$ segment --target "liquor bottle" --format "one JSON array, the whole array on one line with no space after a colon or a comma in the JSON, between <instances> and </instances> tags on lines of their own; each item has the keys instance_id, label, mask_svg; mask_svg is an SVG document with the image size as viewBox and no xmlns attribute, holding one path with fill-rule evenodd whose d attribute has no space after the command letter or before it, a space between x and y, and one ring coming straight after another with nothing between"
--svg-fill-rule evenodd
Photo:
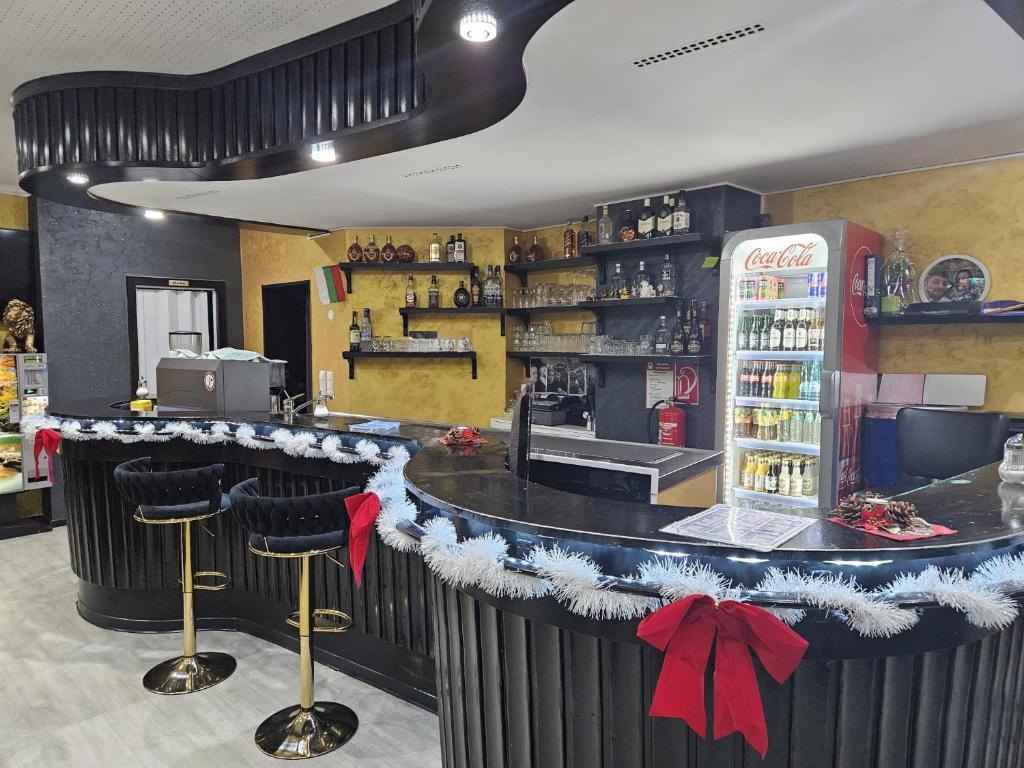
<instances>
[{"instance_id":1,"label":"liquor bottle","mask_svg":"<svg viewBox=\"0 0 1024 768\"><path fill-rule=\"evenodd\" d=\"M655 287L651 274L645 270L645 263L642 259L638 265L638 269L633 278L631 291L631 295L633 299L646 298L651 298L655 296Z\"/></svg>"},{"instance_id":2,"label":"liquor bottle","mask_svg":"<svg viewBox=\"0 0 1024 768\"><path fill-rule=\"evenodd\" d=\"M616 263L614 272L611 279L610 284L609 297L617 299L621 297L622 290L625 283L625 278L622 271L621 263Z\"/></svg>"},{"instance_id":3,"label":"liquor bottle","mask_svg":"<svg viewBox=\"0 0 1024 768\"><path fill-rule=\"evenodd\" d=\"M563 258L574 258L576 255L576 233L573 228L571 219L569 220L566 228L563 232Z\"/></svg>"},{"instance_id":4,"label":"liquor bottle","mask_svg":"<svg viewBox=\"0 0 1024 768\"><path fill-rule=\"evenodd\" d=\"M580 228L577 237L577 255L582 255L582 249L590 245L591 243L591 235L589 227L589 216L584 216L580 224Z\"/></svg>"},{"instance_id":5,"label":"liquor bottle","mask_svg":"<svg viewBox=\"0 0 1024 768\"><path fill-rule=\"evenodd\" d=\"M352 242L347 251L347 257L350 262L359 262L363 261L363 250L359 243L358 235L355 235Z\"/></svg>"},{"instance_id":6,"label":"liquor bottle","mask_svg":"<svg viewBox=\"0 0 1024 768\"><path fill-rule=\"evenodd\" d=\"M673 233L677 235L689 233L691 224L690 217L690 210L687 204L684 192L680 192L673 214Z\"/></svg>"},{"instance_id":7,"label":"liquor bottle","mask_svg":"<svg viewBox=\"0 0 1024 768\"><path fill-rule=\"evenodd\" d=\"M349 347L350 351L359 351L361 347L361 331L360 326L357 320L357 312L353 310L351 324L349 327Z\"/></svg>"},{"instance_id":8,"label":"liquor bottle","mask_svg":"<svg viewBox=\"0 0 1024 768\"><path fill-rule=\"evenodd\" d=\"M381 251L381 261L387 263L396 263L398 260L398 252L392 242L392 237L389 233L386 237L386 242Z\"/></svg>"},{"instance_id":9,"label":"liquor bottle","mask_svg":"<svg viewBox=\"0 0 1024 768\"><path fill-rule=\"evenodd\" d=\"M372 324L370 318L370 312L369 308L363 308L363 316L360 325L360 350L366 352L371 351L372 347Z\"/></svg>"},{"instance_id":10,"label":"liquor bottle","mask_svg":"<svg viewBox=\"0 0 1024 768\"><path fill-rule=\"evenodd\" d=\"M414 278L412 274L408 275L406 290L406 308L414 308L417 304L417 298L415 288Z\"/></svg>"},{"instance_id":11,"label":"liquor bottle","mask_svg":"<svg viewBox=\"0 0 1024 768\"><path fill-rule=\"evenodd\" d=\"M686 329L683 320L681 307L677 307L676 316L676 321L672 333L670 344L670 352L674 355L684 355L686 352Z\"/></svg>"},{"instance_id":12,"label":"liquor bottle","mask_svg":"<svg viewBox=\"0 0 1024 768\"><path fill-rule=\"evenodd\" d=\"M526 262L539 262L543 260L543 251L537 240L537 236L534 236L533 243L529 248L526 255Z\"/></svg>"},{"instance_id":13,"label":"liquor bottle","mask_svg":"<svg viewBox=\"0 0 1024 768\"><path fill-rule=\"evenodd\" d=\"M502 307L504 298L503 289L503 280L501 276L501 265L495 267L494 273L495 287L495 302L493 306Z\"/></svg>"},{"instance_id":14,"label":"liquor bottle","mask_svg":"<svg viewBox=\"0 0 1024 768\"><path fill-rule=\"evenodd\" d=\"M484 299L484 293L477 270L471 273L471 285L470 289L472 306L479 307L483 305ZM487 280L489 280L492 267L488 264L488 276ZM487 285L485 281L484 287Z\"/></svg>"},{"instance_id":15,"label":"liquor bottle","mask_svg":"<svg viewBox=\"0 0 1024 768\"><path fill-rule=\"evenodd\" d=\"M656 236L669 236L673 234L672 224L674 207L668 195L664 195L661 207L658 209L656 224Z\"/></svg>"},{"instance_id":16,"label":"liquor bottle","mask_svg":"<svg viewBox=\"0 0 1024 768\"><path fill-rule=\"evenodd\" d=\"M655 212L651 206L651 202L650 198L645 198L643 207L640 211L637 222L637 229L636 233L639 238L648 239L656 236L655 228L656 220Z\"/></svg>"},{"instance_id":17,"label":"liquor bottle","mask_svg":"<svg viewBox=\"0 0 1024 768\"><path fill-rule=\"evenodd\" d=\"M522 249L518 241L518 236L514 236L514 244L510 247L507 258L509 264L515 264L522 261Z\"/></svg>"},{"instance_id":18,"label":"liquor bottle","mask_svg":"<svg viewBox=\"0 0 1024 768\"><path fill-rule=\"evenodd\" d=\"M429 244L429 257L428 259L430 263L441 263L441 243L437 233L434 232Z\"/></svg>"},{"instance_id":19,"label":"liquor bottle","mask_svg":"<svg viewBox=\"0 0 1024 768\"><path fill-rule=\"evenodd\" d=\"M608 205L602 205L602 214L598 221L598 244L610 244L613 240L614 224L609 214Z\"/></svg>"},{"instance_id":20,"label":"liquor bottle","mask_svg":"<svg viewBox=\"0 0 1024 768\"><path fill-rule=\"evenodd\" d=\"M676 266L672 263L670 255L666 253L662 264L660 278L657 288L657 292L658 296L667 296L671 297L676 295Z\"/></svg>"},{"instance_id":21,"label":"liquor bottle","mask_svg":"<svg viewBox=\"0 0 1024 768\"><path fill-rule=\"evenodd\" d=\"M661 355L669 353L670 335L669 331L666 325L666 318L663 314L659 320L659 324L654 335L654 353Z\"/></svg>"},{"instance_id":22,"label":"liquor bottle","mask_svg":"<svg viewBox=\"0 0 1024 768\"><path fill-rule=\"evenodd\" d=\"M428 308L439 308L439 288L436 275L432 275L430 285L428 289Z\"/></svg>"},{"instance_id":23,"label":"liquor bottle","mask_svg":"<svg viewBox=\"0 0 1024 768\"><path fill-rule=\"evenodd\" d=\"M470 292L466 288L464 284L464 280L460 280L459 286L455 291L453 297L453 302L456 307L463 308L470 306L471 298Z\"/></svg>"},{"instance_id":24,"label":"liquor bottle","mask_svg":"<svg viewBox=\"0 0 1024 768\"><path fill-rule=\"evenodd\" d=\"M782 349L785 351L794 351L796 340L795 337L796 333L795 324L795 310L791 308L786 311L785 325L783 326Z\"/></svg>"},{"instance_id":25,"label":"liquor bottle","mask_svg":"<svg viewBox=\"0 0 1024 768\"><path fill-rule=\"evenodd\" d=\"M771 331L772 325L772 319L769 313L764 314L760 332L760 337L758 347L758 351L766 351L770 350Z\"/></svg>"},{"instance_id":26,"label":"liquor bottle","mask_svg":"<svg viewBox=\"0 0 1024 768\"><path fill-rule=\"evenodd\" d=\"M455 262L455 250L456 246L455 235L451 233L449 240L446 245L446 260L449 264Z\"/></svg>"},{"instance_id":27,"label":"liquor bottle","mask_svg":"<svg viewBox=\"0 0 1024 768\"><path fill-rule=\"evenodd\" d=\"M376 263L380 261L380 251L375 242L375 234L371 233L366 247L363 252L364 261L370 263Z\"/></svg>"},{"instance_id":28,"label":"liquor bottle","mask_svg":"<svg viewBox=\"0 0 1024 768\"><path fill-rule=\"evenodd\" d=\"M634 227L634 222L631 209L627 209L622 225L619 229L618 235L620 241L625 242L633 241L636 237L636 231Z\"/></svg>"},{"instance_id":29,"label":"liquor bottle","mask_svg":"<svg viewBox=\"0 0 1024 768\"><path fill-rule=\"evenodd\" d=\"M808 351L808 325L807 316L808 310L801 308L798 315L795 334L795 350L800 351Z\"/></svg>"},{"instance_id":30,"label":"liquor bottle","mask_svg":"<svg viewBox=\"0 0 1024 768\"><path fill-rule=\"evenodd\" d=\"M783 327L782 310L775 310L774 319L770 332L768 350L771 351L780 351L782 347Z\"/></svg>"},{"instance_id":31,"label":"liquor bottle","mask_svg":"<svg viewBox=\"0 0 1024 768\"><path fill-rule=\"evenodd\" d=\"M455 254L454 261L457 263L462 263L466 261L466 243L463 237L462 233L458 233L455 243Z\"/></svg>"},{"instance_id":32,"label":"liquor bottle","mask_svg":"<svg viewBox=\"0 0 1024 768\"><path fill-rule=\"evenodd\" d=\"M688 312L688 325L686 339L687 346L686 350L686 354L691 355L699 355L703 354L704 346L704 339L698 315L697 305L696 301L691 300Z\"/></svg>"}]
</instances>

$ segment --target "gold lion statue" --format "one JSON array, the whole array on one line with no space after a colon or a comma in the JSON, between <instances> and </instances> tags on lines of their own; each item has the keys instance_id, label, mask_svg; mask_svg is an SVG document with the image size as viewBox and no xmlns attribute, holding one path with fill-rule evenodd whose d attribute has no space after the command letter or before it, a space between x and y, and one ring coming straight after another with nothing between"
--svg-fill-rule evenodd
<instances>
[{"instance_id":1,"label":"gold lion statue","mask_svg":"<svg viewBox=\"0 0 1024 768\"><path fill-rule=\"evenodd\" d=\"M7 331L2 344L2 352L37 352L34 343L34 312L31 306L25 302L18 299L12 299L5 306L1 320Z\"/></svg>"}]
</instances>

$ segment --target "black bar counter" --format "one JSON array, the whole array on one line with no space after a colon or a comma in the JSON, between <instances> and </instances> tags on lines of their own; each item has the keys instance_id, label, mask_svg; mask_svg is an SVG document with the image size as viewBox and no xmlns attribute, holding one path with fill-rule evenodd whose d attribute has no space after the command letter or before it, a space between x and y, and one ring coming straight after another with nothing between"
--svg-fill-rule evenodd
<instances>
[{"instance_id":1,"label":"black bar counter","mask_svg":"<svg viewBox=\"0 0 1024 768\"><path fill-rule=\"evenodd\" d=\"M764 761L737 735L716 741L700 739L680 721L647 716L662 654L636 638L637 620L595 620L575 614L552 596L530 599L497 598L476 587L456 587L438 577L415 552L399 552L372 537L363 590L354 590L349 571L322 562L316 575L317 604L350 610L356 629L321 642L317 659L439 713L443 761L448 768L705 768L709 766L990 768L1024 765L1021 708L1024 703L1024 618L998 631L969 624L962 613L920 596L910 604L921 616L915 627L890 637L865 637L851 629L835 611L810 609L794 629L811 644L795 675L779 686L756 665L769 731L769 751ZM381 438L350 432L351 419L296 417L292 424L261 414L160 414L159 418L208 423L217 419L338 437L350 445L367 438L385 448L403 444L413 456L405 468L405 485L420 510L409 532L434 516L451 520L461 539L493 532L503 537L513 558L524 559L538 544L587 554L610 577L636 575L638 565L658 556L699 560L751 591L770 567L855 577L867 589L930 566L970 569L994 555L1018 553L1024 543L1024 489L1001 485L994 465L906 494L928 521L956 528L956 535L910 542L893 542L819 519L780 549L765 554L661 534L657 529L688 514L686 509L577 495L515 478L504 469L505 447L493 433L487 446L452 450L436 444L438 426L402 422L397 435ZM171 630L181 625L174 535L133 523L111 483L112 466L128 458L150 454L159 466L226 462L226 484L257 475L265 491L296 495L366 482L368 467L252 450L236 444L195 445L179 439L157 444L65 440L61 445L73 569L80 580L79 610L88 621L116 629ZM216 538L199 537L198 564L226 571L235 581L230 590L202 595L196 605L198 627L241 629L291 648L296 642L284 622L296 584L290 565L251 557L229 514L217 517ZM146 419L97 402L51 407L51 416L114 421L127 429Z\"/></svg>"}]
</instances>

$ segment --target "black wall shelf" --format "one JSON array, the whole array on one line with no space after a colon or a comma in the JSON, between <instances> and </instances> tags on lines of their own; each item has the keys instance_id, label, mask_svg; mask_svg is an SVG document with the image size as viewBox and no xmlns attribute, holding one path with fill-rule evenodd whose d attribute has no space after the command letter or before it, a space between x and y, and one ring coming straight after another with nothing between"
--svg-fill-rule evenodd
<instances>
[{"instance_id":1,"label":"black wall shelf","mask_svg":"<svg viewBox=\"0 0 1024 768\"><path fill-rule=\"evenodd\" d=\"M648 306L669 304L684 301L683 297L667 296L658 297L629 299L607 299L583 302L577 305L579 308L591 310L627 308L633 306Z\"/></svg>"},{"instance_id":2,"label":"black wall shelf","mask_svg":"<svg viewBox=\"0 0 1024 768\"><path fill-rule=\"evenodd\" d=\"M464 272L471 276L478 271L478 266L470 262L444 262L436 263L428 262L394 263L376 262L371 263L363 262L340 262L339 266L346 277L347 289L348 293L354 293L353 273L361 271L404 272Z\"/></svg>"},{"instance_id":3,"label":"black wall shelf","mask_svg":"<svg viewBox=\"0 0 1024 768\"><path fill-rule=\"evenodd\" d=\"M419 358L423 359L438 358L462 358L470 360L471 366L472 378L477 380L477 357L475 351L465 352L380 352L344 351L341 356L348 361L349 371L349 379L354 379L355 371L355 360L362 358Z\"/></svg>"},{"instance_id":4,"label":"black wall shelf","mask_svg":"<svg viewBox=\"0 0 1024 768\"><path fill-rule=\"evenodd\" d=\"M505 337L505 309L501 307L442 307L438 308L422 307L403 307L399 309L403 322L403 336L409 336L409 316L442 315L460 315L464 316L475 315L497 315L500 319L500 328L501 336Z\"/></svg>"},{"instance_id":5,"label":"black wall shelf","mask_svg":"<svg viewBox=\"0 0 1024 768\"><path fill-rule=\"evenodd\" d=\"M866 318L867 324L876 326L899 325L961 324L968 325L989 325L1016 324L1024 323L1024 316L997 314L993 315L957 314L947 315L908 315L884 316L873 318Z\"/></svg>"},{"instance_id":6,"label":"black wall shelf","mask_svg":"<svg viewBox=\"0 0 1024 768\"><path fill-rule=\"evenodd\" d=\"M608 364L653 363L699 363L705 360L713 360L715 355L615 355L542 351L508 351L505 356L510 359L519 359L526 368L530 359L539 358L570 358L595 364L597 368L599 386L603 387L605 383L604 366Z\"/></svg>"},{"instance_id":7,"label":"black wall shelf","mask_svg":"<svg viewBox=\"0 0 1024 768\"><path fill-rule=\"evenodd\" d=\"M689 233L676 235L646 239L637 239L626 242L617 242L584 246L581 250L581 257L591 257L606 258L611 255L632 256L641 256L645 251L654 250L676 249L686 246L701 246L710 248L718 245L718 238L700 233Z\"/></svg>"}]
</instances>

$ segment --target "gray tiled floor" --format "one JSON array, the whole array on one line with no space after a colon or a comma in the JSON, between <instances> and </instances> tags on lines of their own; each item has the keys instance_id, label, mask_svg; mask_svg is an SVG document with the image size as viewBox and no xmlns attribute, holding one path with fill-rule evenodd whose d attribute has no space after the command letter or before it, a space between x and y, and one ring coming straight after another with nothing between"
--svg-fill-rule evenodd
<instances>
[{"instance_id":1,"label":"gray tiled floor","mask_svg":"<svg viewBox=\"0 0 1024 768\"><path fill-rule=\"evenodd\" d=\"M284 765L260 754L253 743L253 730L264 717L297 699L297 655L243 633L205 632L199 635L200 649L224 651L236 656L239 668L229 680L205 692L169 698L148 693L141 685L142 674L154 664L180 652L180 633L149 635L102 631L79 617L75 609L75 578L70 571L65 529L0 542L0 765L4 768L50 768L54 766L187 766L191 768ZM361 723L356 737L343 748L308 765L369 768L430 768L440 765L437 717L336 671L317 666L317 698L345 702L357 712Z\"/></svg>"}]
</instances>

